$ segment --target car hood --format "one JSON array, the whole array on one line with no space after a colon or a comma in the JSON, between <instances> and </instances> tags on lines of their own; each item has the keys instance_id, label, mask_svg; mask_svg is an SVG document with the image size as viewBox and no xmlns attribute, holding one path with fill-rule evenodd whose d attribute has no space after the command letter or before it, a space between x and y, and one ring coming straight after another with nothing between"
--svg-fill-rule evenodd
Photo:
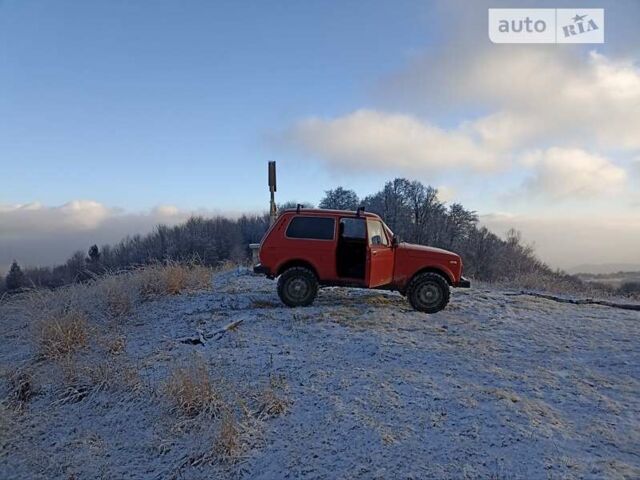
<instances>
[{"instance_id":1,"label":"car hood","mask_svg":"<svg viewBox=\"0 0 640 480\"><path fill-rule=\"evenodd\" d=\"M419 255L426 254L433 254L459 257L456 253L445 250L439 248L421 245L402 242L398 246L399 249L408 254L414 253Z\"/></svg>"}]
</instances>

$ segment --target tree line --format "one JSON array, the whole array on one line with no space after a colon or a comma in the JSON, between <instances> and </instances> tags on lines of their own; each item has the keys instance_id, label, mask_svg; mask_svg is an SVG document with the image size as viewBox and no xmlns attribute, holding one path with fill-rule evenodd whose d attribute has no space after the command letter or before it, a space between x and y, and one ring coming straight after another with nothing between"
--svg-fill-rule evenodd
<instances>
[{"instance_id":1,"label":"tree line","mask_svg":"<svg viewBox=\"0 0 640 480\"><path fill-rule=\"evenodd\" d=\"M320 204L320 208L354 209L358 206L364 206L365 210L380 215L401 241L432 246L454 251L462 256L465 274L473 278L491 282L512 280L525 275L538 274L573 281L573 277L554 271L537 258L533 247L524 243L519 232L511 229L503 239L480 225L477 213L458 203L447 204L438 198L437 188L403 178L397 178L386 183L381 191L360 199L355 192L341 187L328 191Z\"/></svg>"},{"instance_id":2,"label":"tree line","mask_svg":"<svg viewBox=\"0 0 640 480\"><path fill-rule=\"evenodd\" d=\"M537 258L532 247L524 244L518 231L510 231L505 238L501 238L478 224L478 214L458 203L447 204L439 199L437 189L409 179L397 178L386 183L380 191L360 199L354 191L339 187L326 191L318 207L335 209L354 210L363 205L366 210L380 215L401 241L429 245L455 251L461 255L466 275L479 280L492 281L509 281L524 275L537 274L573 282L574 278L551 269ZM196 261L205 265L214 266L226 261L246 261L250 255L248 244L259 242L269 225L268 215L244 215L236 220L219 216L212 218L192 217L183 224L171 227L161 224L148 234L126 237L115 245L91 246L86 253L78 250L64 264L53 267L20 268L15 261L0 289L16 290L25 287L55 288L66 284L85 281L97 275L151 263L171 261ZM279 205L279 210L297 206L295 201ZM304 208L313 207L311 203L303 203Z\"/></svg>"},{"instance_id":3,"label":"tree line","mask_svg":"<svg viewBox=\"0 0 640 480\"><path fill-rule=\"evenodd\" d=\"M195 262L209 266L215 266L226 261L242 261L248 258L249 252L248 244L259 242L269 225L269 215L244 215L237 219L231 219L219 216L213 218L193 217L182 224L174 226L159 225L150 234L129 236L114 245L90 246L87 252L77 251L63 264L52 267L19 268L18 263L14 261L0 289L11 290L34 287L54 288L73 283L86 281L104 273L115 272L147 264L172 261L185 262Z\"/></svg>"}]
</instances>

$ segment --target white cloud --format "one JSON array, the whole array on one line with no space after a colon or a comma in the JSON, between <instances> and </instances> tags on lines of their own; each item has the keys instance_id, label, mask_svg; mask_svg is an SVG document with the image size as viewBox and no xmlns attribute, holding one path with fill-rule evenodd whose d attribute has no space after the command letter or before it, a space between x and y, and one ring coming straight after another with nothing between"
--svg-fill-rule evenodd
<instances>
[{"instance_id":1,"label":"white cloud","mask_svg":"<svg viewBox=\"0 0 640 480\"><path fill-rule=\"evenodd\" d=\"M614 195L622 192L626 184L627 176L626 171L615 165L609 160L601 156L591 154L583 150L574 148L559 148L555 147L544 151L540 151L526 155L523 159L524 164L530 166L534 169L534 175L525 182L525 189L535 195L544 195L556 200L568 198L590 198L605 195Z\"/></svg>"},{"instance_id":2,"label":"white cloud","mask_svg":"<svg viewBox=\"0 0 640 480\"><path fill-rule=\"evenodd\" d=\"M542 47L495 45L491 48L467 52L460 59L453 55L429 56L406 71L403 80L389 83L388 88L412 88L406 81L413 76L416 102L451 98L451 108L476 105L489 112L477 118L461 120L456 128L439 127L433 117L427 121L412 115L370 110L358 110L339 117L327 119L313 117L300 121L285 132L284 143L318 158L335 170L355 170L365 168L410 175L456 173L489 175L512 167L516 170L528 167L514 161L541 149L546 150L544 157L536 167L527 191L539 194L549 193L555 199L606 193L621 189L627 174L613 159L621 152L640 152L640 69L629 59L610 59L596 52L584 53L574 50Z\"/></svg>"},{"instance_id":3,"label":"white cloud","mask_svg":"<svg viewBox=\"0 0 640 480\"><path fill-rule=\"evenodd\" d=\"M487 146L500 149L552 146L561 142L569 142L587 148L640 150L640 67L630 58L611 58L594 51L585 54L579 50L561 49L556 46L492 45L488 47L459 51L453 47L437 55L426 55L386 84L392 97L394 90L401 90L397 95L411 98L418 105L429 108L440 106L450 110L462 107L476 106L490 113L478 119L466 122L467 131L477 133Z\"/></svg>"},{"instance_id":4,"label":"white cloud","mask_svg":"<svg viewBox=\"0 0 640 480\"><path fill-rule=\"evenodd\" d=\"M493 74L487 83L486 74L482 94L492 96L501 107L501 121L521 126L517 137L521 144L528 142L577 142L586 146L592 145L601 149L620 149L635 150L640 149L640 70L630 60L613 60L592 51L586 60L580 63L552 51L535 52L528 50L522 54L520 60L515 63L512 56L498 56L490 67L498 72L513 69L506 74L523 80L512 82L500 81ZM477 71L475 78L479 80L481 73Z\"/></svg>"},{"instance_id":5,"label":"white cloud","mask_svg":"<svg viewBox=\"0 0 640 480\"><path fill-rule=\"evenodd\" d=\"M451 202L455 200L457 193L456 189L446 185L437 185L438 197L440 201L447 202Z\"/></svg>"},{"instance_id":6,"label":"white cloud","mask_svg":"<svg viewBox=\"0 0 640 480\"><path fill-rule=\"evenodd\" d=\"M535 134L544 128L544 118L538 117L526 117L519 113L508 111L502 111L487 115L475 120L464 122L462 126L463 131L468 135L475 136L480 139L485 148L504 154L512 150L520 149L523 145L528 145Z\"/></svg>"},{"instance_id":7,"label":"white cloud","mask_svg":"<svg viewBox=\"0 0 640 480\"><path fill-rule=\"evenodd\" d=\"M175 216L184 217L176 207L157 207L148 213L136 214L126 214L121 209L108 207L98 202L90 200L74 200L59 206L45 206L38 202L26 204L8 205L0 205L0 239L28 234L46 234L63 230L78 232L94 230L101 227L106 223L135 221L141 217L155 222L159 222Z\"/></svg>"},{"instance_id":8,"label":"white cloud","mask_svg":"<svg viewBox=\"0 0 640 480\"><path fill-rule=\"evenodd\" d=\"M60 206L46 206L37 202L19 205L0 205L0 271L5 270L12 260L16 259L23 265L48 265L63 262L76 250L86 251L91 244L115 243L128 235L149 233L159 223L173 225L184 221L193 214L213 215L217 212L205 211L186 211L170 205L159 206L146 212L128 213L118 208L112 208L91 200L74 200Z\"/></svg>"},{"instance_id":9,"label":"white cloud","mask_svg":"<svg viewBox=\"0 0 640 480\"><path fill-rule=\"evenodd\" d=\"M414 172L438 172L457 169L485 172L496 169L499 165L499 159L489 150L478 144L470 135L458 130L447 130L408 115L386 113L369 110L359 110L345 116L332 119L309 118L297 123L282 136L286 144L310 153L323 159L332 167L340 169L357 169L364 168L380 170L398 170Z\"/></svg>"},{"instance_id":10,"label":"white cloud","mask_svg":"<svg viewBox=\"0 0 640 480\"><path fill-rule=\"evenodd\" d=\"M180 210L176 206L170 205L161 205L156 207L151 211L152 215L162 217L171 217L180 215Z\"/></svg>"},{"instance_id":11,"label":"white cloud","mask_svg":"<svg viewBox=\"0 0 640 480\"><path fill-rule=\"evenodd\" d=\"M555 215L546 213L538 215L498 214L482 215L479 222L501 236L513 227L521 232L526 241L533 243L539 257L553 267L569 269L581 264L597 264L614 263L627 264L635 268L640 264L640 257L637 246L640 242L640 216L632 214L624 214L613 212L606 216L597 216Z\"/></svg>"},{"instance_id":12,"label":"white cloud","mask_svg":"<svg viewBox=\"0 0 640 480\"><path fill-rule=\"evenodd\" d=\"M114 212L98 202L87 200L74 200L58 208L60 219L70 227L75 227L81 229L90 229L95 228Z\"/></svg>"},{"instance_id":13,"label":"white cloud","mask_svg":"<svg viewBox=\"0 0 640 480\"><path fill-rule=\"evenodd\" d=\"M554 266L568 268L581 263L617 262L640 263L636 247L640 242L640 216L629 200L637 197L639 185L628 178L638 164L625 160L640 153L640 67L629 58L614 58L576 48L551 46L491 45L487 42L465 43L458 39L441 49L434 49L384 85L383 101L387 109L412 113L387 113L383 110L360 110L331 119L312 118L299 122L286 132L287 143L321 159L334 170L369 168L412 176L428 173L430 178L467 192L461 185L483 185L476 204L467 205L481 210L483 201L493 205L519 184L518 197L525 199L527 215L515 213L522 203L504 203L508 213L482 217L483 224L501 233L513 227L522 231L525 239L534 241L542 258ZM583 216L587 206L608 215ZM452 128L439 126L443 120L450 126L452 117L459 120ZM468 174L483 176L470 180Z\"/></svg>"},{"instance_id":14,"label":"white cloud","mask_svg":"<svg viewBox=\"0 0 640 480\"><path fill-rule=\"evenodd\" d=\"M77 230L84 230L94 228L115 212L96 202L85 200L74 200L63 205L54 207L46 207L37 202L13 205L0 205L0 238L17 235L31 231L45 234L49 232L63 228L71 228Z\"/></svg>"}]
</instances>

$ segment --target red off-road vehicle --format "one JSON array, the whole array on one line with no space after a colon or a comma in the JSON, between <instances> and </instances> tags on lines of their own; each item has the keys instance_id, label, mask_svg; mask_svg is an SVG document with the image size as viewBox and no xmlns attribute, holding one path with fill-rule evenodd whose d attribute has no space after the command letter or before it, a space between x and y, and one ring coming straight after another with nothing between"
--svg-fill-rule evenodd
<instances>
[{"instance_id":1,"label":"red off-road vehicle","mask_svg":"<svg viewBox=\"0 0 640 480\"><path fill-rule=\"evenodd\" d=\"M398 242L397 238L378 216L360 209L356 212L348 211L298 208L284 211L266 233L260 245L259 262L254 268L254 272L264 274L269 278L278 278L278 293L282 302L291 307L310 305L315 299L319 285L357 287L396 290L407 297L415 310L433 314L443 309L449 301L450 286L468 288L471 283L462 276L462 263L459 255L442 249Z\"/></svg>"}]
</instances>

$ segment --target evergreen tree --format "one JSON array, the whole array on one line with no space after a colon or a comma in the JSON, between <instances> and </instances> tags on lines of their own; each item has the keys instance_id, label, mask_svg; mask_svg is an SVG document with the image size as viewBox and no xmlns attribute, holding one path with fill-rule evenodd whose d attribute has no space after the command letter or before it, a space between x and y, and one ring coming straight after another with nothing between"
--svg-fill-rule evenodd
<instances>
[{"instance_id":1,"label":"evergreen tree","mask_svg":"<svg viewBox=\"0 0 640 480\"><path fill-rule=\"evenodd\" d=\"M25 286L26 284L24 275L18 263L14 260L6 277L5 282L6 289L10 291L19 289Z\"/></svg>"},{"instance_id":2,"label":"evergreen tree","mask_svg":"<svg viewBox=\"0 0 640 480\"><path fill-rule=\"evenodd\" d=\"M99 251L98 246L94 244L90 247L88 251L88 255L85 259L87 273L90 272L97 274L102 270L101 256L101 252ZM83 274L80 278L84 278Z\"/></svg>"},{"instance_id":3,"label":"evergreen tree","mask_svg":"<svg viewBox=\"0 0 640 480\"><path fill-rule=\"evenodd\" d=\"M97 245L94 244L89 248L88 253L88 260L87 258L88 263L93 264L95 265L99 263L100 259L100 252Z\"/></svg>"}]
</instances>

